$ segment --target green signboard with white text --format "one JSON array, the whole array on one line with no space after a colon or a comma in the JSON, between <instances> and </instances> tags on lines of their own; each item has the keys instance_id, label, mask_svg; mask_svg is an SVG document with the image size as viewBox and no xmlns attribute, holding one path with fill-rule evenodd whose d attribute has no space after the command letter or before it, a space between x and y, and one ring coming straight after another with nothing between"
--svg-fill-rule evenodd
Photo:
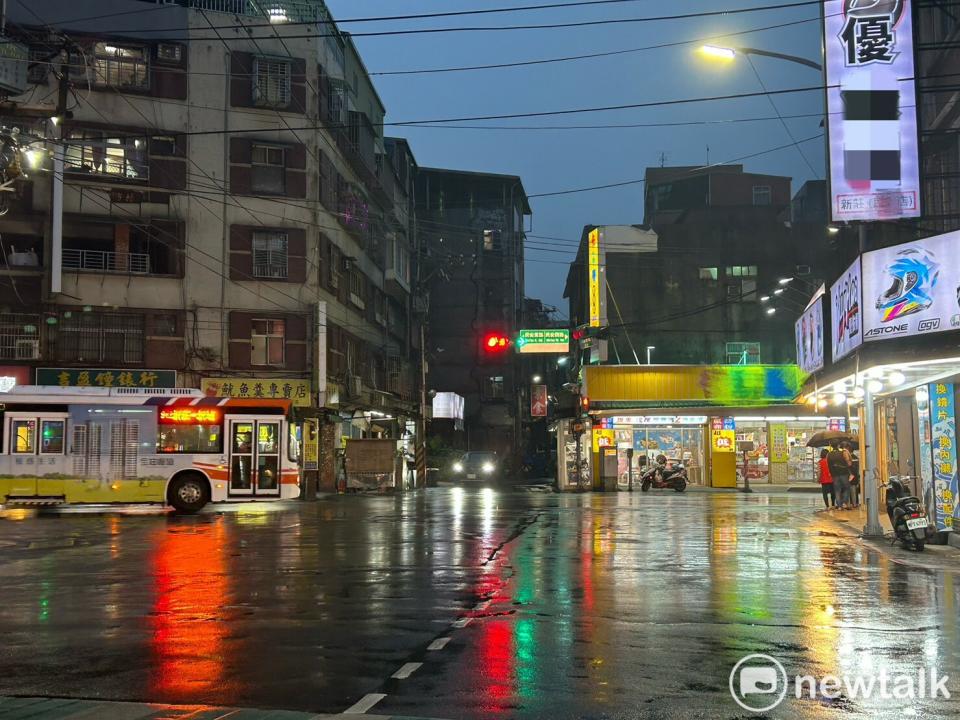
<instances>
[{"instance_id":1,"label":"green signboard with white text","mask_svg":"<svg viewBox=\"0 0 960 720\"><path fill-rule=\"evenodd\" d=\"M565 353L569 352L570 336L570 329L524 329L519 331L515 346L520 354L534 354Z\"/></svg>"}]
</instances>

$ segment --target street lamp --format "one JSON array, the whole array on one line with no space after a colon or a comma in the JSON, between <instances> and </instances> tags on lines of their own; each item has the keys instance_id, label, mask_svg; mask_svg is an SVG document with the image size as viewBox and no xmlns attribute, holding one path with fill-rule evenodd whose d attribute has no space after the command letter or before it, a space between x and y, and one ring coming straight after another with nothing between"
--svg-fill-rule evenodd
<instances>
[{"instance_id":1,"label":"street lamp","mask_svg":"<svg viewBox=\"0 0 960 720\"><path fill-rule=\"evenodd\" d=\"M776 309L775 307L771 307L766 310L766 314L770 315L774 315L776 313Z\"/></svg>"},{"instance_id":2,"label":"street lamp","mask_svg":"<svg viewBox=\"0 0 960 720\"><path fill-rule=\"evenodd\" d=\"M781 285L786 285L793 281L795 279L792 277L785 277L779 279L778 282Z\"/></svg>"},{"instance_id":3,"label":"street lamp","mask_svg":"<svg viewBox=\"0 0 960 720\"><path fill-rule=\"evenodd\" d=\"M652 351L656 349L655 346L646 346L646 351L647 365L651 365L651 355Z\"/></svg>"},{"instance_id":4,"label":"street lamp","mask_svg":"<svg viewBox=\"0 0 960 720\"><path fill-rule=\"evenodd\" d=\"M536 384L541 383L543 378L539 375L534 375L532 378L532 382Z\"/></svg>"},{"instance_id":5,"label":"street lamp","mask_svg":"<svg viewBox=\"0 0 960 720\"><path fill-rule=\"evenodd\" d=\"M709 57L731 61L735 59L737 54L770 57L806 66L819 71L823 69L820 63L798 56L748 47L726 47L711 45L703 45L700 49L701 53Z\"/></svg>"}]
</instances>

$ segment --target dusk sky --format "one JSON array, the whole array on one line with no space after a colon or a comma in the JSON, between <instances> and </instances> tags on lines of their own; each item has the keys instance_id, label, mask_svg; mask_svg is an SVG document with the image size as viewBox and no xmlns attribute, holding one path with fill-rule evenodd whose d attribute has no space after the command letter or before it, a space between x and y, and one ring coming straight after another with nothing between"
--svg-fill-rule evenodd
<instances>
[{"instance_id":1,"label":"dusk sky","mask_svg":"<svg viewBox=\"0 0 960 720\"><path fill-rule=\"evenodd\" d=\"M695 52L704 39L716 34L718 44L774 50L820 60L819 3L787 0L800 6L722 16L552 29L440 33L355 39L370 73L521 61L646 47L690 40L689 44L599 58L514 68L418 75L373 76L387 110L387 122L562 110L755 92L762 89L748 61L740 56L732 63L708 62ZM763 121L681 126L552 130L387 127L387 134L409 137L419 165L521 175L528 195L639 179L665 155L667 165L706 164L718 163L765 151L792 142L768 98L760 97L628 110L465 123L517 128L553 126L696 122L768 117ZM527 243L527 294L567 311L562 291L568 265L584 224L626 224L642 222L642 183L619 188L533 199L533 229ZM354 33L415 28L519 25L637 18L783 5L779 0L678 0L668 3L645 0L627 0L590 6L448 18L370 23L341 23L341 29ZM327 0L336 19L511 6L482 0L364 0ZM805 160L794 146L742 161L747 170L792 176L794 193L807 179L824 177L824 150L822 138L801 144ZM796 141L821 134L822 92L807 92L773 96L782 116L809 115L785 120ZM752 59L768 90L807 87L823 82L815 70L773 59ZM804 20L788 27L723 38L718 35ZM548 3L540 0L512 5Z\"/></svg>"}]
</instances>

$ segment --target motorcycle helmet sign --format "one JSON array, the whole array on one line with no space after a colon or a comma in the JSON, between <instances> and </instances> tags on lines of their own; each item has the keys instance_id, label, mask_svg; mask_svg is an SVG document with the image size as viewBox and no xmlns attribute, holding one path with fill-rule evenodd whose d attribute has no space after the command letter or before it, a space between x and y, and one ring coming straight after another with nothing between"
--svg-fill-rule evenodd
<instances>
[{"instance_id":1,"label":"motorcycle helmet sign","mask_svg":"<svg viewBox=\"0 0 960 720\"><path fill-rule=\"evenodd\" d=\"M873 341L889 338L955 330L960 324L960 233L954 232L867 253L863 257L863 296L864 340Z\"/></svg>"}]
</instances>

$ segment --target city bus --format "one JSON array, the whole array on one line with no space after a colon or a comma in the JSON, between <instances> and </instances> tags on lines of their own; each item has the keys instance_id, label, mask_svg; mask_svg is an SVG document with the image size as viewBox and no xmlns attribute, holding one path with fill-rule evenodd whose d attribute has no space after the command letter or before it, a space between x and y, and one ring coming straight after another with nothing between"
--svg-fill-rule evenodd
<instances>
[{"instance_id":1,"label":"city bus","mask_svg":"<svg viewBox=\"0 0 960 720\"><path fill-rule=\"evenodd\" d=\"M80 503L163 503L185 513L196 512L209 503L298 498L300 492L299 447L295 426L289 420L291 401L276 399L239 399L210 397L195 389L167 389L18 386L0 395L2 431L0 454L0 504L41 506Z\"/></svg>"}]
</instances>

